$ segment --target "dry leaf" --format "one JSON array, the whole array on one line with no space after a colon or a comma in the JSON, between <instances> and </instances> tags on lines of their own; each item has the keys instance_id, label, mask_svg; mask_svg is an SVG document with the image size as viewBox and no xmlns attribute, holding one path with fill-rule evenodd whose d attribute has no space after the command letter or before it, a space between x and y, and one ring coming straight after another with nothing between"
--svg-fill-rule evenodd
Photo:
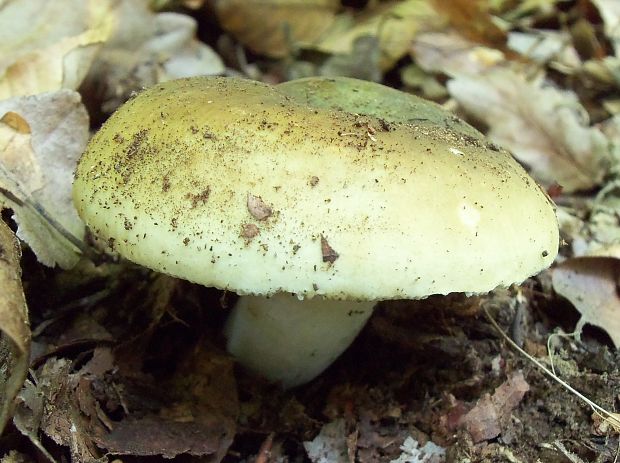
<instances>
[{"instance_id":1,"label":"dry leaf","mask_svg":"<svg viewBox=\"0 0 620 463\"><path fill-rule=\"evenodd\" d=\"M477 443L497 437L502 431L503 426L510 418L512 411L516 408L523 398L525 394L529 389L529 385L525 380L522 371L516 371L503 383L496 388L492 396L488 394L482 397L470 411L462 417L461 425L465 427L472 437L475 443Z\"/></svg>"},{"instance_id":2,"label":"dry leaf","mask_svg":"<svg viewBox=\"0 0 620 463\"><path fill-rule=\"evenodd\" d=\"M0 205L13 209L14 219L18 224L18 236L30 245L40 262L50 266L57 264L68 269L78 261L77 248L82 237L84 228L74 208L71 197L72 176L77 160L83 151L88 140L88 116L78 93L70 90L60 90L53 93L11 98L0 102L0 189Z\"/></svg>"},{"instance_id":3,"label":"dry leaf","mask_svg":"<svg viewBox=\"0 0 620 463\"><path fill-rule=\"evenodd\" d=\"M59 1L37 0L8 0L0 5L0 86L0 99L57 90L61 88L75 89L79 86L98 50L98 46L108 38L113 23L109 8L110 0L71 0Z\"/></svg>"},{"instance_id":4,"label":"dry leaf","mask_svg":"<svg viewBox=\"0 0 620 463\"><path fill-rule=\"evenodd\" d=\"M196 39L197 23L191 16L174 13L155 13L149 9L148 0L117 0L113 11L116 21L110 37L98 55L87 78L86 88L92 87L97 94L102 95L104 102L104 111L112 111L134 91L163 81L190 76L220 74L224 72L224 66L219 56L209 47Z\"/></svg>"},{"instance_id":5,"label":"dry leaf","mask_svg":"<svg viewBox=\"0 0 620 463\"><path fill-rule=\"evenodd\" d=\"M235 433L238 409L232 359L226 355L202 349L187 357L187 362L179 366L180 370L171 381L156 381L147 376L142 377L134 371L129 377L122 374L120 365L109 347L99 347L94 350L92 358L77 371L77 365L65 359L51 358L33 374L35 381L27 381L19 396L20 402L15 415L15 426L41 451L46 452L39 439L41 432L57 444L69 448L73 462L101 462L103 453L112 453L118 455L161 455L170 459L182 454L210 457L204 461L219 462L226 454Z\"/></svg>"},{"instance_id":6,"label":"dry leaf","mask_svg":"<svg viewBox=\"0 0 620 463\"><path fill-rule=\"evenodd\" d=\"M371 2L367 8L357 15L347 11L337 14L341 2L333 0L314 0L310 2L301 0L255 0L251 1L231 0L217 0L216 9L222 27L233 34L239 41L255 52L276 58L281 58L300 48L311 49L334 55L351 56L359 45L358 40L372 38L378 43L380 68L385 70L391 67L408 52L412 40L419 32L443 26L445 22L428 0L410 0L375 3Z\"/></svg>"},{"instance_id":7,"label":"dry leaf","mask_svg":"<svg viewBox=\"0 0 620 463\"><path fill-rule=\"evenodd\" d=\"M19 403L15 413L14 423L18 430L51 461L55 461L44 446L39 437L42 431L57 444L68 446L71 454L71 461L75 462L96 463L103 463L97 460L98 452L88 435L88 426L90 419L83 414L80 405L90 397L78 389L80 375L72 373L72 363L64 359L50 358L36 373L34 382L28 380L19 395ZM98 418L93 416L94 421Z\"/></svg>"},{"instance_id":8,"label":"dry leaf","mask_svg":"<svg viewBox=\"0 0 620 463\"><path fill-rule=\"evenodd\" d=\"M435 7L449 22L451 27L464 37L477 43L484 44L499 49L503 47L505 39L505 33L499 26L489 11L490 3L488 0L453 0L449 2L442 0L433 0Z\"/></svg>"},{"instance_id":9,"label":"dry leaf","mask_svg":"<svg viewBox=\"0 0 620 463\"><path fill-rule=\"evenodd\" d=\"M453 31L445 32L430 32L419 34L412 42L411 51L416 63L425 70L431 72L439 72L451 76L455 76L463 74L473 75L481 73L505 60L504 54L499 50L480 45L469 40Z\"/></svg>"},{"instance_id":10,"label":"dry leaf","mask_svg":"<svg viewBox=\"0 0 620 463\"><path fill-rule=\"evenodd\" d=\"M552 270L552 280L555 291L570 301L582 315L574 331L579 336L584 326L588 324L598 327L607 332L616 347L620 347L620 294L617 290L620 286L620 258L608 257L578 257L566 261Z\"/></svg>"},{"instance_id":11,"label":"dry leaf","mask_svg":"<svg viewBox=\"0 0 620 463\"><path fill-rule=\"evenodd\" d=\"M607 36L613 44L616 56L620 58L620 3L616 0L592 0L592 3L597 7L605 25L605 32Z\"/></svg>"},{"instance_id":12,"label":"dry leaf","mask_svg":"<svg viewBox=\"0 0 620 463\"><path fill-rule=\"evenodd\" d=\"M0 295L0 329L2 333L0 337L0 434L11 417L14 405L14 401L25 380L28 368L31 337L28 321L28 316L26 303L22 288L20 263L21 253L18 241L6 224L0 220Z\"/></svg>"},{"instance_id":13,"label":"dry leaf","mask_svg":"<svg viewBox=\"0 0 620 463\"><path fill-rule=\"evenodd\" d=\"M403 452L399 458L394 460L391 460L390 463L443 463L445 460L445 448L441 447L430 441L426 442L422 447L413 437L408 436L400 448Z\"/></svg>"},{"instance_id":14,"label":"dry leaf","mask_svg":"<svg viewBox=\"0 0 620 463\"><path fill-rule=\"evenodd\" d=\"M359 79L377 82L381 80L382 73L380 67L381 54L380 45L376 37L370 36L362 36L355 40L352 47L352 51L348 54L335 54L326 59L319 67L316 73L320 75L329 76L344 76L353 77Z\"/></svg>"},{"instance_id":15,"label":"dry leaf","mask_svg":"<svg viewBox=\"0 0 620 463\"><path fill-rule=\"evenodd\" d=\"M533 175L546 184L559 183L566 192L590 189L599 185L610 168L611 158L608 148L609 142L599 129L588 126L587 114L573 93L559 90L545 85L541 78L530 83L521 75L506 69L495 69L478 76L459 76L447 83L451 94L467 111L487 124L491 140L506 147L520 160L531 167Z\"/></svg>"},{"instance_id":16,"label":"dry leaf","mask_svg":"<svg viewBox=\"0 0 620 463\"><path fill-rule=\"evenodd\" d=\"M508 36L508 48L526 57L531 60L541 64L549 63L550 67L568 73L576 72L581 65L581 60L575 48L572 43L571 36L565 31L544 31L536 30L532 32L510 32Z\"/></svg>"},{"instance_id":17,"label":"dry leaf","mask_svg":"<svg viewBox=\"0 0 620 463\"><path fill-rule=\"evenodd\" d=\"M350 54L354 49L355 41L361 37L369 36L378 39L380 54L380 65L383 70L389 69L409 51L413 39L419 33L439 28L445 25L445 18L439 15L429 0L406 0L379 3L355 17L351 17L346 13L339 15L337 25L309 47L331 54Z\"/></svg>"},{"instance_id":18,"label":"dry leaf","mask_svg":"<svg viewBox=\"0 0 620 463\"><path fill-rule=\"evenodd\" d=\"M209 461L218 462L226 455L236 433L236 422L239 409L234 372L234 362L229 356L218 352L212 347L203 345L185 358L172 379L161 389L166 391L166 399L175 402L159 410L159 414L150 414L140 417L128 416L120 422L114 422L112 431L94 438L98 445L111 453L122 455L162 455L167 459L182 454L209 456Z\"/></svg>"},{"instance_id":19,"label":"dry leaf","mask_svg":"<svg viewBox=\"0 0 620 463\"><path fill-rule=\"evenodd\" d=\"M336 420L326 424L322 427L320 432L312 441L308 441L303 444L308 456L313 463L350 463L348 452L347 441L346 423L344 419L336 419Z\"/></svg>"},{"instance_id":20,"label":"dry leaf","mask_svg":"<svg viewBox=\"0 0 620 463\"><path fill-rule=\"evenodd\" d=\"M217 0L215 4L216 13L221 26L254 52L276 58L280 58L288 55L297 47L304 47L316 42L334 23L337 11L340 7L340 0Z\"/></svg>"}]
</instances>

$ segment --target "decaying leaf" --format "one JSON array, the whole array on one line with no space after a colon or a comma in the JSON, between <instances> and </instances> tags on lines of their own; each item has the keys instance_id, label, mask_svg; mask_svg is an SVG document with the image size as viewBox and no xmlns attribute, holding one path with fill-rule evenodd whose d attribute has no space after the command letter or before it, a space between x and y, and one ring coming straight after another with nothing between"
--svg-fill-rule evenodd
<instances>
[{"instance_id":1,"label":"decaying leaf","mask_svg":"<svg viewBox=\"0 0 620 463\"><path fill-rule=\"evenodd\" d=\"M512 32L508 34L508 47L512 50L529 59L538 63L543 64L549 63L552 68L569 73L571 73L578 69L581 64L580 58L575 48L572 43L570 35L565 31L542 31L536 30L532 32Z\"/></svg>"},{"instance_id":2,"label":"decaying leaf","mask_svg":"<svg viewBox=\"0 0 620 463\"><path fill-rule=\"evenodd\" d=\"M356 44L360 39L371 38L378 43L380 69L387 70L408 52L412 38L420 32L443 26L445 20L428 0L391 1L378 3L372 2L357 15L349 11L339 11L341 2L334 0L315 0L311 2L298 0L255 0L251 1L231 0L217 0L216 9L222 27L233 34L241 42L255 52L276 58L282 58L299 49L311 49L334 55L351 56L355 51Z\"/></svg>"},{"instance_id":3,"label":"decaying leaf","mask_svg":"<svg viewBox=\"0 0 620 463\"><path fill-rule=\"evenodd\" d=\"M347 441L346 424L344 419L336 419L335 421L325 424L318 435L312 441L304 442L304 447L310 459L313 463L350 463L348 452Z\"/></svg>"},{"instance_id":4,"label":"decaying leaf","mask_svg":"<svg viewBox=\"0 0 620 463\"><path fill-rule=\"evenodd\" d=\"M546 184L559 183L566 192L589 189L599 185L610 168L609 142L599 129L588 126L587 114L573 93L559 90L545 85L543 80L527 81L522 75L507 69L495 69L481 75L456 77L447 84L452 96L469 112L489 126L488 136L494 141L510 150L518 159L531 167L533 175Z\"/></svg>"},{"instance_id":5,"label":"decaying leaf","mask_svg":"<svg viewBox=\"0 0 620 463\"><path fill-rule=\"evenodd\" d=\"M518 406L525 394L529 389L529 385L525 380L522 371L516 371L503 383L495 389L493 395L488 394L482 397L470 411L462 417L461 425L469 432L475 443L494 438L498 436L502 431L502 427L510 420L511 412Z\"/></svg>"},{"instance_id":6,"label":"decaying leaf","mask_svg":"<svg viewBox=\"0 0 620 463\"><path fill-rule=\"evenodd\" d=\"M11 98L0 102L0 197L0 205L13 209L14 219L18 224L18 236L30 245L41 263L51 266L57 264L64 268L69 268L77 262L79 256L76 249L83 235L83 225L74 208L71 197L72 176L77 160L83 151L88 140L88 116L78 93L70 90L60 90L52 93Z\"/></svg>"},{"instance_id":7,"label":"decaying leaf","mask_svg":"<svg viewBox=\"0 0 620 463\"><path fill-rule=\"evenodd\" d=\"M222 60L210 47L196 39L197 24L195 20L188 15L173 13L155 13L149 9L149 0L119 0L114 4L113 13L116 20L109 39L98 55L87 78L87 87L92 88L103 98L103 111L112 111L129 96L131 92L163 81L190 76L220 74L224 72L224 66Z\"/></svg>"},{"instance_id":8,"label":"decaying leaf","mask_svg":"<svg viewBox=\"0 0 620 463\"><path fill-rule=\"evenodd\" d=\"M44 427L43 420L53 411L45 406L50 403L57 397L61 396L62 389L66 383L71 363L62 359L51 359L40 369L35 382L27 380L18 396L18 401L13 422L16 428L31 441L48 460L55 461L40 440L40 428ZM65 423L66 429L60 426L56 429L58 433L70 434L70 421Z\"/></svg>"},{"instance_id":9,"label":"decaying leaf","mask_svg":"<svg viewBox=\"0 0 620 463\"><path fill-rule=\"evenodd\" d=\"M506 60L503 52L471 41L454 31L449 30L444 32L428 32L419 34L412 42L411 52L417 64L426 71L442 73L451 76L455 76L463 74L472 75L481 73Z\"/></svg>"},{"instance_id":10,"label":"decaying leaf","mask_svg":"<svg viewBox=\"0 0 620 463\"><path fill-rule=\"evenodd\" d=\"M11 0L0 3L0 85L0 99L23 95L28 95L57 90L62 88L77 89L86 74L99 46L109 35L112 24L109 0L78 0L58 1L36 0Z\"/></svg>"},{"instance_id":11,"label":"decaying leaf","mask_svg":"<svg viewBox=\"0 0 620 463\"><path fill-rule=\"evenodd\" d=\"M620 58L620 2L613 0L592 0L592 2L597 8L605 24L605 33L613 44L616 56Z\"/></svg>"},{"instance_id":12,"label":"decaying leaf","mask_svg":"<svg viewBox=\"0 0 620 463\"><path fill-rule=\"evenodd\" d=\"M617 257L580 257L567 260L553 269L552 276L553 286L556 292L569 300L582 315L577 325L575 331L578 337L585 324L589 324L605 330L616 347L620 346L620 294L617 290L620 286L620 251Z\"/></svg>"},{"instance_id":13,"label":"decaying leaf","mask_svg":"<svg viewBox=\"0 0 620 463\"><path fill-rule=\"evenodd\" d=\"M490 11L491 3L487 0L453 0L449 2L441 0L432 0L436 8L447 20L452 28L457 31L461 35L472 41L501 49L505 40L505 33L495 20Z\"/></svg>"},{"instance_id":14,"label":"decaying leaf","mask_svg":"<svg viewBox=\"0 0 620 463\"><path fill-rule=\"evenodd\" d=\"M400 448L403 452L399 458L391 461L390 463L441 463L445 461L445 449L429 441L421 447L419 442L411 437L407 437L403 444Z\"/></svg>"},{"instance_id":15,"label":"decaying leaf","mask_svg":"<svg viewBox=\"0 0 620 463\"><path fill-rule=\"evenodd\" d=\"M347 76L370 81L380 81L381 77L381 71L380 67L381 55L380 44L376 37L368 35L359 37L354 42L350 54L333 54L322 63L318 69L319 75L334 76Z\"/></svg>"},{"instance_id":16,"label":"decaying leaf","mask_svg":"<svg viewBox=\"0 0 620 463\"><path fill-rule=\"evenodd\" d=\"M331 27L335 20L340 4L338 0L218 0L215 3L216 14L223 28L234 35L239 41L255 52L276 58L288 55L296 48L306 46L315 42Z\"/></svg>"},{"instance_id":17,"label":"decaying leaf","mask_svg":"<svg viewBox=\"0 0 620 463\"><path fill-rule=\"evenodd\" d=\"M0 434L12 414L15 399L25 380L28 368L31 336L28 321L28 316L26 303L22 288L20 262L21 252L18 241L6 224L0 219L0 295L0 359Z\"/></svg>"},{"instance_id":18,"label":"decaying leaf","mask_svg":"<svg viewBox=\"0 0 620 463\"><path fill-rule=\"evenodd\" d=\"M330 54L348 54L352 52L356 40L365 36L375 37L379 43L380 57L380 65L383 70L388 69L408 52L412 41L417 34L442 27L446 22L443 16L439 15L432 3L427 0L407 0L403 1L393 1L376 4L358 16L350 17L344 13L338 17L338 27L334 27L310 47Z\"/></svg>"},{"instance_id":19,"label":"decaying leaf","mask_svg":"<svg viewBox=\"0 0 620 463\"><path fill-rule=\"evenodd\" d=\"M50 358L34 375L35 381L26 383L19 396L20 400L14 420L16 427L42 451L47 452L39 439L40 431L57 444L69 448L73 462L93 462L108 461L103 457L107 453L122 455L160 455L170 459L180 455L208 456L210 462L217 463L224 457L234 435L236 416L238 412L233 374L233 361L227 357L204 351L188 357L188 363L171 382L157 382L136 372L131 376L121 375L118 362L109 347L101 347L94 350L92 359L79 369L70 360ZM196 359L204 361L204 365L195 364Z\"/></svg>"}]
</instances>

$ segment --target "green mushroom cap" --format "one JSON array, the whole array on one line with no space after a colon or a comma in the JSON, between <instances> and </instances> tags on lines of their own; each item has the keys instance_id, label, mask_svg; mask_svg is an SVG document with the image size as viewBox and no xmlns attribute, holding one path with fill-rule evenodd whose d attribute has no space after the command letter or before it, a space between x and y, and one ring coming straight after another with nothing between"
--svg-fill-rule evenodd
<instances>
[{"instance_id":1,"label":"green mushroom cap","mask_svg":"<svg viewBox=\"0 0 620 463\"><path fill-rule=\"evenodd\" d=\"M355 85L343 88L342 79L316 81L307 80L275 86L235 78L199 77L158 84L138 94L112 115L91 141L76 170L73 198L81 216L92 230L126 258L156 270L208 286L231 290L241 294L268 295L283 292L334 299L375 300L422 297L453 292L479 293L521 281L551 264L558 250L558 229L552 201L506 152L486 143L478 132L437 106L380 85L345 79ZM347 98L332 96L347 89Z\"/></svg>"}]
</instances>

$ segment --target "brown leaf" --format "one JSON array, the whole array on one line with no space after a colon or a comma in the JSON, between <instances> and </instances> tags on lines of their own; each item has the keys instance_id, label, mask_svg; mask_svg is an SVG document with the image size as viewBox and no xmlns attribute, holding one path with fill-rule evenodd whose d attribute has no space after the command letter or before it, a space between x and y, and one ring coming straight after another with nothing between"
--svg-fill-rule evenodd
<instances>
[{"instance_id":1,"label":"brown leaf","mask_svg":"<svg viewBox=\"0 0 620 463\"><path fill-rule=\"evenodd\" d=\"M21 403L16 412L15 424L41 451L46 452L38 439L41 430L56 443L69 449L73 461L98 462L103 451L120 455L159 455L170 458L183 454L208 457L210 462L218 462L225 456L235 433L238 408L232 358L211 349L198 349L184 360L171 380L155 381L149 376L134 372L132 377L123 375L109 347L95 348L92 359L75 373L72 362L62 359L49 359L36 373L37 383L28 382L20 394Z\"/></svg>"},{"instance_id":2,"label":"brown leaf","mask_svg":"<svg viewBox=\"0 0 620 463\"><path fill-rule=\"evenodd\" d=\"M236 432L236 422L239 408L233 371L234 363L230 357L217 351L210 346L202 345L185 358L177 368L173 377L167 381L161 381L148 386L149 394L145 394L143 382L138 387L126 381L125 388L131 414L119 421L112 422L112 430L108 432L101 429L93 438L99 447L120 455L161 455L169 459L182 454L208 457L210 462L220 461L226 454ZM136 409L146 398L149 402L149 410Z\"/></svg>"},{"instance_id":3,"label":"brown leaf","mask_svg":"<svg viewBox=\"0 0 620 463\"><path fill-rule=\"evenodd\" d=\"M12 98L0 102L0 206L13 209L14 219L18 224L17 235L31 246L40 262L50 266L58 264L65 269L75 264L79 257L76 247L80 245L84 227L75 210L71 196L71 188L74 168L88 141L88 115L83 105L79 94L70 90L60 90L54 93Z\"/></svg>"},{"instance_id":4,"label":"brown leaf","mask_svg":"<svg viewBox=\"0 0 620 463\"><path fill-rule=\"evenodd\" d=\"M543 80L528 81L523 75L506 69L495 69L481 75L473 76L459 76L448 83L449 92L464 108L489 126L488 136L494 141L510 150L518 159L531 167L533 175L546 184L560 183L566 192L589 189L600 184L612 164L609 149L610 142L597 128L589 127L586 112L573 93L560 91L545 84Z\"/></svg>"},{"instance_id":5,"label":"brown leaf","mask_svg":"<svg viewBox=\"0 0 620 463\"><path fill-rule=\"evenodd\" d=\"M345 419L337 419L328 423L323 426L319 434L311 441L304 442L304 447L310 460L314 463L330 462L331 463L350 463L349 454L347 444L347 433Z\"/></svg>"},{"instance_id":6,"label":"brown leaf","mask_svg":"<svg viewBox=\"0 0 620 463\"><path fill-rule=\"evenodd\" d=\"M31 338L26 303L22 288L20 263L21 253L18 241L12 232L4 222L0 219L0 295L0 329L2 333L0 337L0 433L12 415L15 399L25 380L28 367Z\"/></svg>"},{"instance_id":7,"label":"brown leaf","mask_svg":"<svg viewBox=\"0 0 620 463\"><path fill-rule=\"evenodd\" d=\"M109 8L110 2L106 0L69 0L61 2L51 2L44 0L17 0L1 5L0 10L0 23L5 25L0 32L0 99L59 90L60 88L77 89L87 72L100 44L109 36L113 19Z\"/></svg>"},{"instance_id":8,"label":"brown leaf","mask_svg":"<svg viewBox=\"0 0 620 463\"><path fill-rule=\"evenodd\" d=\"M337 17L336 25L310 47L327 53L336 54L350 54L354 49L354 44L362 37L373 38L378 42L381 69L386 70L390 68L408 52L412 41L419 33L444 27L446 21L443 15L439 15L431 1L425 0L406 0L404 1L392 1L373 3L358 15L354 17L347 13L343 13Z\"/></svg>"},{"instance_id":9,"label":"brown leaf","mask_svg":"<svg viewBox=\"0 0 620 463\"><path fill-rule=\"evenodd\" d=\"M480 44L484 44L494 48L502 48L506 38L505 34L500 28L489 11L489 2L486 0L453 0L449 2L438 0L431 0L436 9L447 18L451 26L461 35L468 39Z\"/></svg>"},{"instance_id":10,"label":"brown leaf","mask_svg":"<svg viewBox=\"0 0 620 463\"><path fill-rule=\"evenodd\" d=\"M501 51L478 44L467 39L453 30L435 31L421 33L416 36L412 42L411 51L416 62L423 69L430 72L442 73L451 76L457 76L462 74L471 75L477 75L504 61L505 57Z\"/></svg>"},{"instance_id":11,"label":"brown leaf","mask_svg":"<svg viewBox=\"0 0 620 463\"><path fill-rule=\"evenodd\" d=\"M329 28L335 20L335 13L340 7L340 1L336 0L217 0L215 4L216 13L221 26L254 52L277 58L283 57L291 53L294 47L303 46L316 42Z\"/></svg>"},{"instance_id":12,"label":"brown leaf","mask_svg":"<svg viewBox=\"0 0 620 463\"><path fill-rule=\"evenodd\" d=\"M605 33L614 46L616 56L620 57L620 4L615 0L593 0L592 2L599 11L605 25Z\"/></svg>"},{"instance_id":13,"label":"brown leaf","mask_svg":"<svg viewBox=\"0 0 620 463\"><path fill-rule=\"evenodd\" d=\"M529 385L525 380L521 371L517 371L494 391L492 396L487 394L477 402L473 409L464 415L460 424L470 433L474 442L477 443L497 437L502 431L503 424L509 418L511 413L518 405L527 391L529 390Z\"/></svg>"},{"instance_id":14,"label":"brown leaf","mask_svg":"<svg viewBox=\"0 0 620 463\"><path fill-rule=\"evenodd\" d=\"M148 415L141 418L129 417L114 425L112 432L97 439L98 445L106 449L109 453L139 456L160 455L166 458L173 458L181 454L200 456L216 454L220 449L220 435L227 435L228 431L223 423L213 416L196 417L196 419L189 422L181 420L169 419L155 415Z\"/></svg>"},{"instance_id":15,"label":"brown leaf","mask_svg":"<svg viewBox=\"0 0 620 463\"><path fill-rule=\"evenodd\" d=\"M75 382L76 376L71 374L72 363L64 359L51 358L36 373L36 384L28 380L19 395L20 401L15 413L14 423L21 433L28 437L37 448L52 461L54 460L39 440L41 430L57 444L66 446L70 448L72 460L89 463L95 463L97 459L97 452L90 439L86 434L86 426L88 422L80 413L75 392Z\"/></svg>"},{"instance_id":16,"label":"brown leaf","mask_svg":"<svg viewBox=\"0 0 620 463\"><path fill-rule=\"evenodd\" d=\"M116 20L110 36L97 56L87 77L85 87L91 93L95 93L103 99L102 108L104 112L111 112L127 99L132 92L159 82L173 79L199 75L212 75L224 73L224 66L222 60L211 48L196 38L197 22L189 15L169 12L156 14L150 8L151 2L147 0L119 0L113 2L113 13Z\"/></svg>"},{"instance_id":17,"label":"brown leaf","mask_svg":"<svg viewBox=\"0 0 620 463\"><path fill-rule=\"evenodd\" d=\"M578 336L586 323L599 327L606 331L616 347L620 347L620 295L618 291L620 284L620 259L611 257L578 257L566 261L556 267L552 272L552 278L553 286L556 292L569 300L582 315L575 329Z\"/></svg>"}]
</instances>

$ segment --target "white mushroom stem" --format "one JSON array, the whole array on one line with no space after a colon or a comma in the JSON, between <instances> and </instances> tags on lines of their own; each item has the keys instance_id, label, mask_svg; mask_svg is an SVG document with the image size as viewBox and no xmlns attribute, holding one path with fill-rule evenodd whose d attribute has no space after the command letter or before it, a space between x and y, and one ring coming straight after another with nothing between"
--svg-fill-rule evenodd
<instances>
[{"instance_id":1,"label":"white mushroom stem","mask_svg":"<svg viewBox=\"0 0 620 463\"><path fill-rule=\"evenodd\" d=\"M294 295L279 293L269 298L253 296L242 296L235 306L227 322L225 331L228 341L228 351L244 366L275 382L280 382L286 389L309 381L318 375L331 364L354 340L372 313L375 302L358 302L329 300L316 297L312 299L300 300Z\"/></svg>"}]
</instances>

